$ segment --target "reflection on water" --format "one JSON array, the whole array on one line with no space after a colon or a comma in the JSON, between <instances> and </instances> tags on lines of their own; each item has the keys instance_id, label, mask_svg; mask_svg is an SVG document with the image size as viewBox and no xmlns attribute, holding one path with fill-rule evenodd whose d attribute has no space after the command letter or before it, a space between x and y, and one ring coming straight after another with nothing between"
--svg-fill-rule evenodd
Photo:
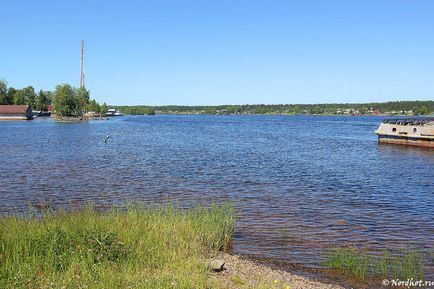
<instances>
[{"instance_id":1,"label":"reflection on water","mask_svg":"<svg viewBox=\"0 0 434 289\"><path fill-rule=\"evenodd\" d=\"M391 145L378 145L374 131L382 119L374 117L233 116L140 116L71 124L42 120L27 122L0 122L0 211L25 210L29 205L80 206L88 202L100 204L120 204L127 201L162 202L169 200L185 205L233 200L239 208L240 218L234 243L234 251L239 254L314 267L318 266L322 250L333 245L356 245L369 249L418 247L432 250L434 243L434 150ZM111 136L107 145L104 141L107 134Z\"/></svg>"}]
</instances>

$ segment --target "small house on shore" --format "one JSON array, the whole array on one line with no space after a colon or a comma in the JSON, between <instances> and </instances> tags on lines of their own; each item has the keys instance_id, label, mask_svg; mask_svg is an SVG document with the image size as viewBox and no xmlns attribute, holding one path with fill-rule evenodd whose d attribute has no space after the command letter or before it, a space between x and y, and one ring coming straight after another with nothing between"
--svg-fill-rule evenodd
<instances>
[{"instance_id":1,"label":"small house on shore","mask_svg":"<svg viewBox=\"0 0 434 289\"><path fill-rule=\"evenodd\" d=\"M29 120L33 118L32 115L32 110L29 105L0 105L0 120Z\"/></svg>"}]
</instances>

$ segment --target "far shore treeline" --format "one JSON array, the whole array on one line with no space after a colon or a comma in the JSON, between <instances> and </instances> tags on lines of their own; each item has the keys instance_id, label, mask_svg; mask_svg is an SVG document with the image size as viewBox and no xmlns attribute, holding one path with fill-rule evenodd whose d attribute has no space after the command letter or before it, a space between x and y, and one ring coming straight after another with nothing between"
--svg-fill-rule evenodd
<instances>
[{"instance_id":1,"label":"far shore treeline","mask_svg":"<svg viewBox=\"0 0 434 289\"><path fill-rule=\"evenodd\" d=\"M196 106L181 106L177 105L157 106L147 106L143 105L131 106L109 106L120 110L126 114L138 115L149 114L246 114L286 114L290 115L297 114L314 114L337 115L377 115L381 114L392 115L429 115L434 113L434 101L392 101L394 102L372 103L318 104L279 104L271 105L267 104L243 105Z\"/></svg>"},{"instance_id":2,"label":"far shore treeline","mask_svg":"<svg viewBox=\"0 0 434 289\"><path fill-rule=\"evenodd\" d=\"M107 106L105 102L102 106L94 99L90 99L90 93L85 87L75 88L68 84L57 85L53 91L47 91L41 90L37 93L32 85L19 89L12 87L8 87L6 81L0 79L0 105L29 105L33 110L40 111L47 111L49 106L53 105L57 116L78 117L82 116L86 112L90 112L90 111L101 114L105 114L107 111Z\"/></svg>"},{"instance_id":3,"label":"far shore treeline","mask_svg":"<svg viewBox=\"0 0 434 289\"><path fill-rule=\"evenodd\" d=\"M56 115L62 117L80 117L87 112L92 112L103 116L109 108L115 108L125 114L136 115L175 114L206 114L215 115L238 114L275 114L292 115L303 114L326 115L428 115L434 114L434 101L397 101L377 103L350 103L302 104L268 104L236 105L201 106L188 106L176 105L154 106L139 105L131 106L107 106L105 103L101 105L94 99L90 99L90 92L83 87L75 88L68 84L57 85L53 91L47 91L41 90L37 93L31 85L20 89L12 87L8 87L6 81L0 79L0 105L16 105L25 104L30 106L33 110L42 111L47 111L49 105L53 105Z\"/></svg>"}]
</instances>

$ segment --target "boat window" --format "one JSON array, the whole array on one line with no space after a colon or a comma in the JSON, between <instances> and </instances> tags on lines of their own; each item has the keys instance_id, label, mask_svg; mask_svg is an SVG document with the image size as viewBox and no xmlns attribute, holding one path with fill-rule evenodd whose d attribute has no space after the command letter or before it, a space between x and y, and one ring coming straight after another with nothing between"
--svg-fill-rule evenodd
<instances>
[{"instance_id":1,"label":"boat window","mask_svg":"<svg viewBox=\"0 0 434 289\"><path fill-rule=\"evenodd\" d=\"M396 128L392 128L392 131L395 132L396 132Z\"/></svg>"},{"instance_id":2,"label":"boat window","mask_svg":"<svg viewBox=\"0 0 434 289\"><path fill-rule=\"evenodd\" d=\"M416 128L413 128L413 129L414 134L417 130Z\"/></svg>"}]
</instances>

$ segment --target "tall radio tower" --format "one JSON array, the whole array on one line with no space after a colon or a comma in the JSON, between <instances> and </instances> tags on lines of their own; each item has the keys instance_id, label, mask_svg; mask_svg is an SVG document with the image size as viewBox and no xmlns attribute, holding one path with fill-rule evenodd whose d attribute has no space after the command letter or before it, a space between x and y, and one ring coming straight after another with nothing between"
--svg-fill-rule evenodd
<instances>
[{"instance_id":1,"label":"tall radio tower","mask_svg":"<svg viewBox=\"0 0 434 289\"><path fill-rule=\"evenodd\" d=\"M84 40L82 40L81 43L81 61L80 78L80 86L81 88L85 88L85 81L84 64Z\"/></svg>"}]
</instances>

